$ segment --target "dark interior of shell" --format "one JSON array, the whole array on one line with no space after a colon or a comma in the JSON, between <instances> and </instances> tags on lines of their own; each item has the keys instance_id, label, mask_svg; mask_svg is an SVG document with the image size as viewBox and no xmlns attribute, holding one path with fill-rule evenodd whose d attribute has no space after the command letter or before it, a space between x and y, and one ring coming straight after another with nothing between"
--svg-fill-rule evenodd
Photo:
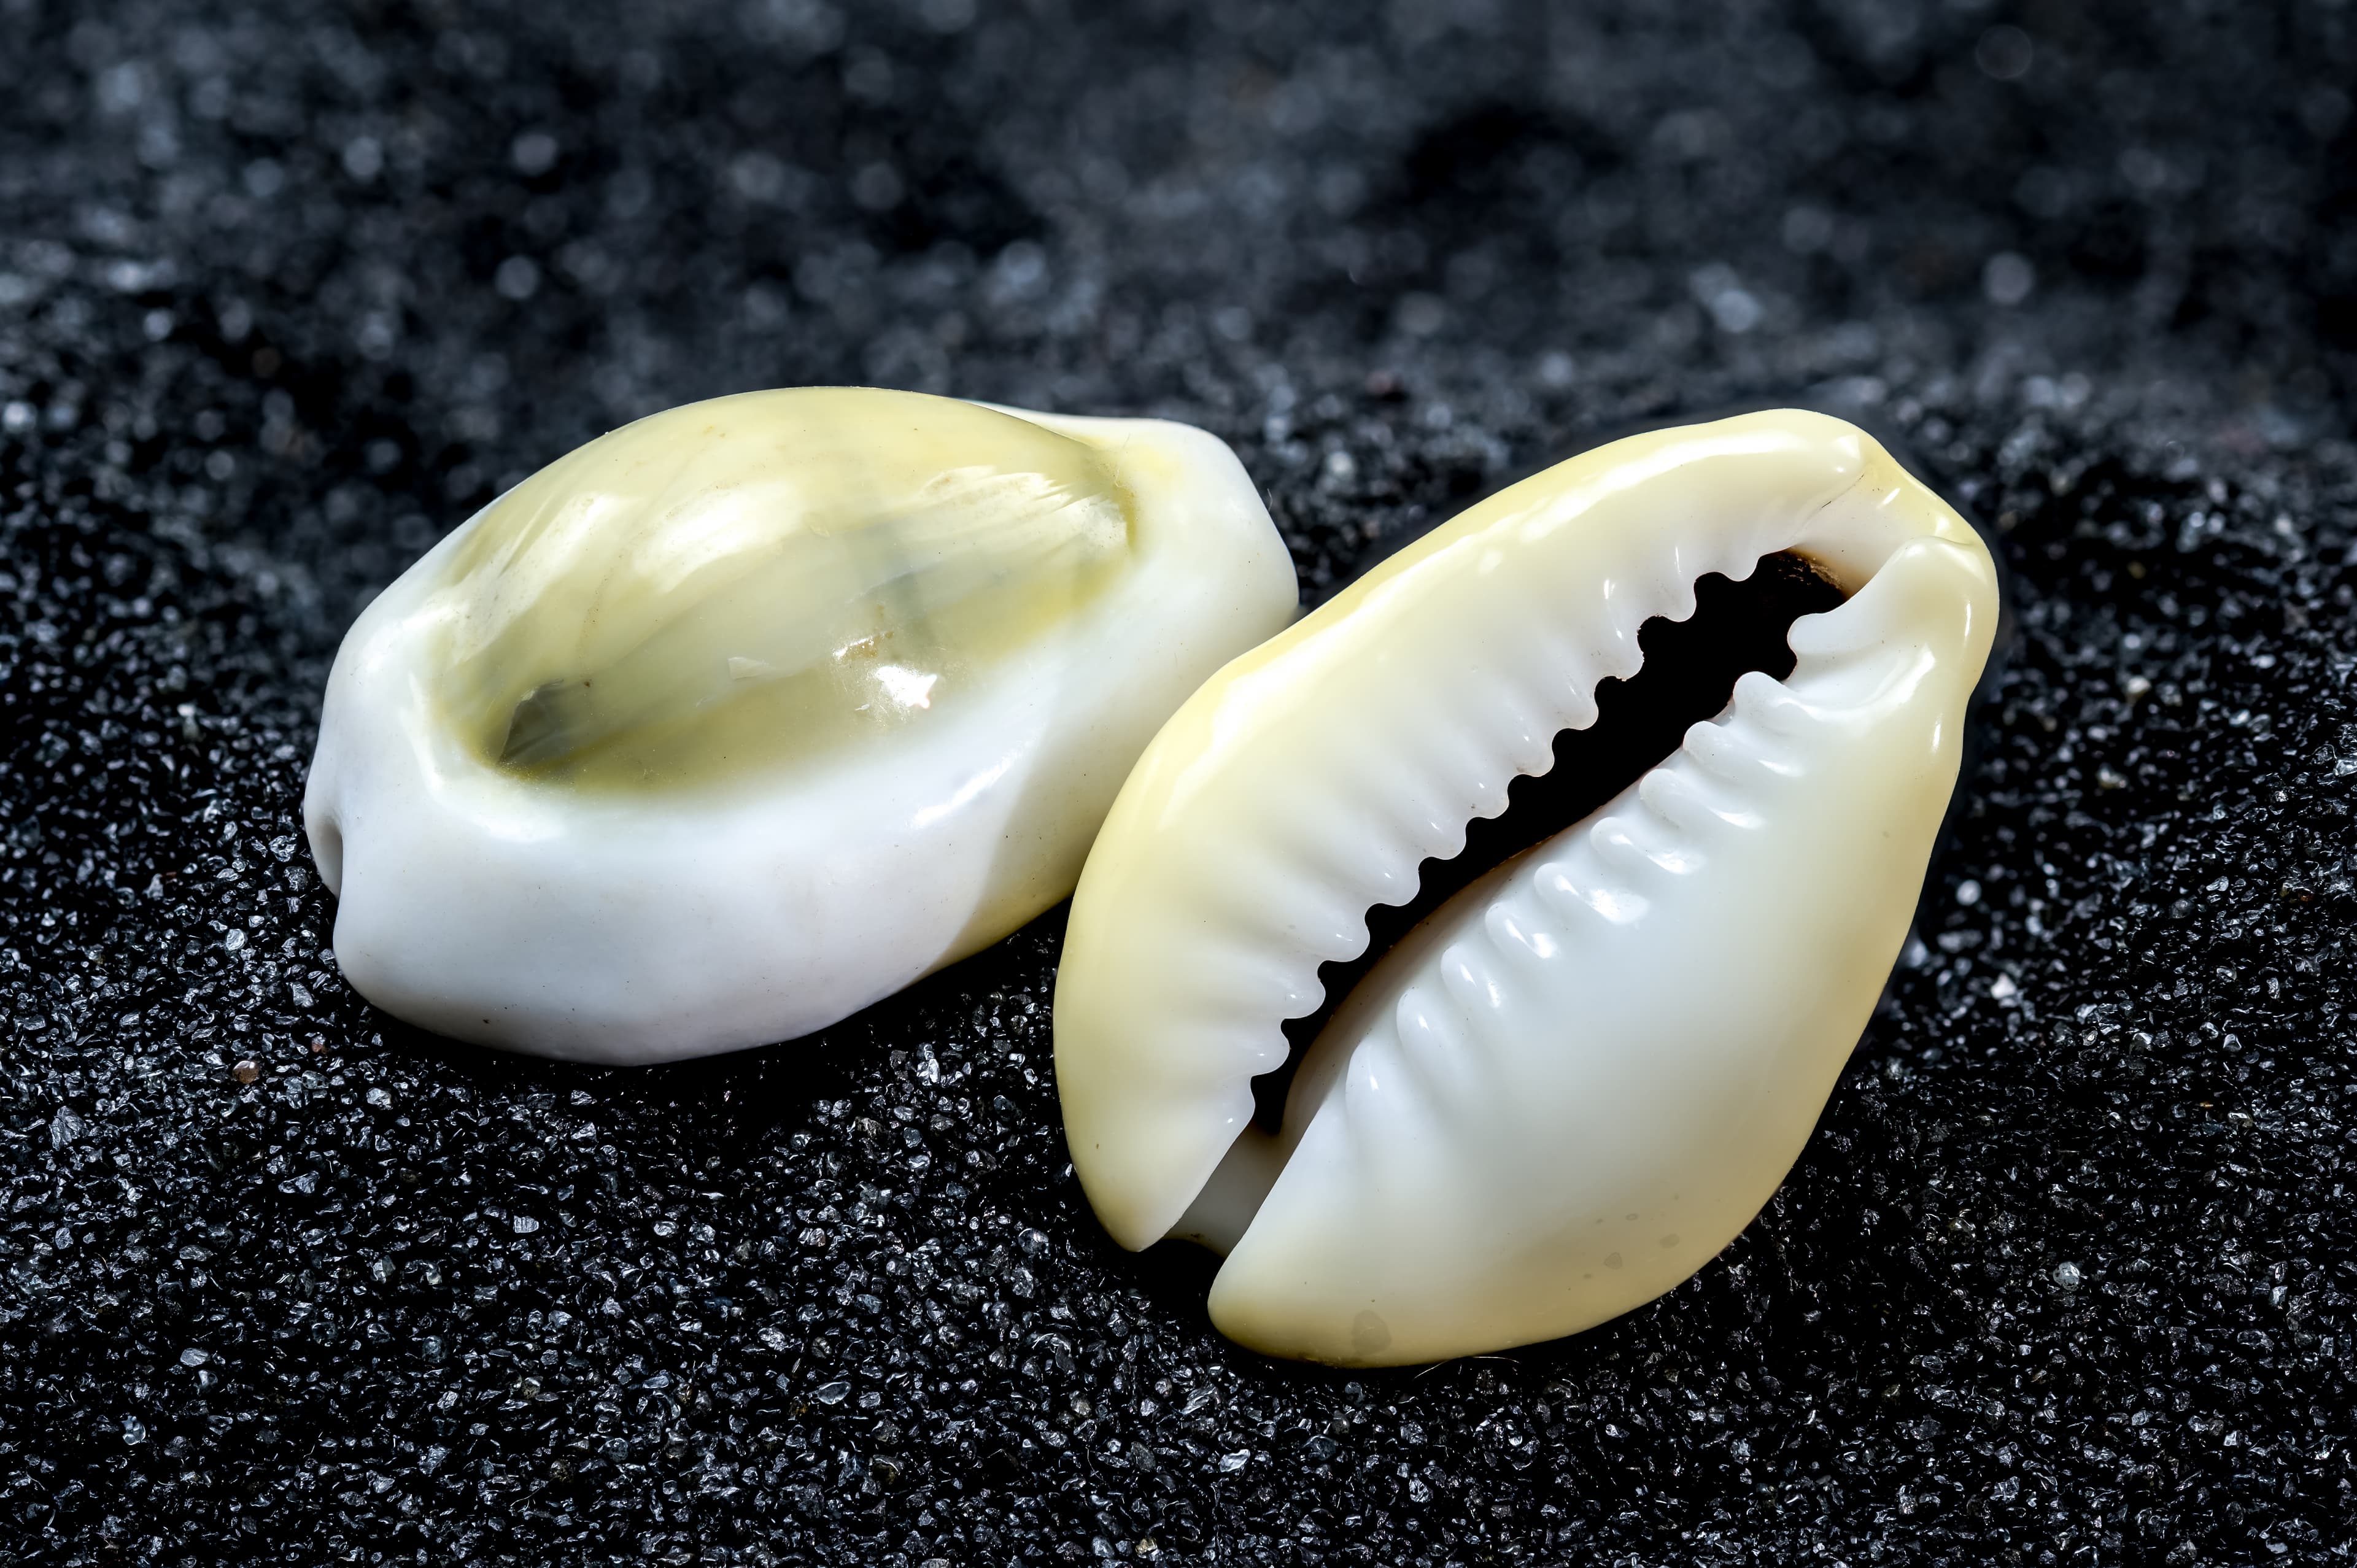
<instances>
[{"instance_id":1,"label":"dark interior of shell","mask_svg":"<svg viewBox=\"0 0 2357 1568\"><path fill-rule=\"evenodd\" d=\"M1756 669L1781 680L1795 665L1786 637L1794 619L1836 607L1846 596L1828 575L1799 553L1781 553L1763 557L1749 576L1738 582L1714 572L1695 582L1695 611L1683 621L1652 617L1639 630L1643 665L1628 680L1607 678L1596 690L1598 718L1585 729L1562 729L1554 739L1554 764L1545 774L1513 779L1505 812L1469 822L1465 844L1456 856L1422 862L1417 896L1405 905L1372 907L1368 912L1370 941L1360 958L1320 966L1326 1001L1315 1013L1287 1022L1288 1057L1282 1068L1254 1079L1255 1121L1274 1132L1300 1058L1344 997L1405 934L1483 874L1596 811L1677 749L1687 728L1724 710L1739 676Z\"/></svg>"}]
</instances>

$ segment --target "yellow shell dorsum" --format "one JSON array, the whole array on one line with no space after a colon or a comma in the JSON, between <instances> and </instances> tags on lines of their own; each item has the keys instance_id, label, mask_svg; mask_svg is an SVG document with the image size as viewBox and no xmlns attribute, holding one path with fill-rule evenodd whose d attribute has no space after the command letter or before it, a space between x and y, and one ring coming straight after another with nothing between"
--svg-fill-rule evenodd
<instances>
[{"instance_id":1,"label":"yellow shell dorsum","mask_svg":"<svg viewBox=\"0 0 2357 1568\"><path fill-rule=\"evenodd\" d=\"M811 758L856 737L919 720L1008 654L1065 623L1133 561L1130 496L1116 470L1118 452L977 404L877 390L802 388L726 397L640 420L557 460L490 505L448 563L454 614L446 661L433 675L452 725L483 760L524 775L606 790L675 788Z\"/></svg>"},{"instance_id":2,"label":"yellow shell dorsum","mask_svg":"<svg viewBox=\"0 0 2357 1568\"><path fill-rule=\"evenodd\" d=\"M614 1062L664 1059L789 1038L818 1028L1002 936L1067 894L1114 791L1152 732L1205 674L1289 620L1297 596L1290 562L1241 465L1215 437L1169 422L1051 416L874 388L803 388L742 394L667 411L608 434L533 474L454 532L370 606L348 635L330 678L305 813L322 874L339 897L335 951L356 989L392 1013L456 1037L537 1053Z\"/></svg>"},{"instance_id":3,"label":"yellow shell dorsum","mask_svg":"<svg viewBox=\"0 0 2357 1568\"><path fill-rule=\"evenodd\" d=\"M1781 411L1631 437L1562 464L1477 505L1204 683L1153 740L1114 804L1073 899L1054 1007L1057 1077L1076 1175L1113 1237L1132 1249L1178 1235L1226 1254L1209 1299L1214 1324L1251 1348L1347 1366L1411 1363L1500 1349L1581 1330L1649 1301L1701 1268L1759 1212L1804 1144L1900 952L1958 771L1962 730L1998 616L1994 564L1971 528L1862 432L1824 415ZM1306 1048L1275 1130L1254 1126L1254 1079L1287 1062L1283 1023L1320 1009L1320 966L1364 953L1372 906L1409 904L1424 862L1457 855L1471 819L1498 817L1515 777L1548 772L1556 734L1595 724L1598 682L1640 673L1641 626L1692 617L1700 578L1749 579L1762 558L1791 554L1820 576L1836 607L1789 622L1790 673L1730 676L1732 700L1608 803L1466 885L1375 962Z\"/></svg>"}]
</instances>

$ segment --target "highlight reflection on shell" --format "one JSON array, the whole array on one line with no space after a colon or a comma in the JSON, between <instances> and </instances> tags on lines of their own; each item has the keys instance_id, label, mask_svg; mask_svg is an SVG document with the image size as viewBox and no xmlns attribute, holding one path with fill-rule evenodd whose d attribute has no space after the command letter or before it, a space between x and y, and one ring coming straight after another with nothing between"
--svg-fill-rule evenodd
<instances>
[{"instance_id":1,"label":"highlight reflection on shell","mask_svg":"<svg viewBox=\"0 0 2357 1568\"><path fill-rule=\"evenodd\" d=\"M1035 415L913 393L816 387L744 394L669 411L608 434L541 470L453 533L371 605L345 639L329 682L305 818L324 878L339 896L335 952L356 989L392 1013L450 1036L537 1053L612 1062L671 1058L791 1037L818 1028L998 938L1066 895L1119 780L1158 724L1219 663L1286 623L1297 598L1290 563L1247 476L1222 443L1168 423Z\"/></svg>"},{"instance_id":2,"label":"highlight reflection on shell","mask_svg":"<svg viewBox=\"0 0 2357 1568\"><path fill-rule=\"evenodd\" d=\"M1644 1303L1700 1268L1757 1213L1803 1145L1901 946L1957 770L1962 726L1998 610L1993 563L1973 532L1858 430L1824 416L1782 411L1637 437L1592 452L1490 499L1209 681L1159 733L1118 797L1076 892L1056 1000L1057 1069L1074 1165L1102 1220L1128 1247L1188 1235L1227 1253L1210 1305L1224 1333L1267 1352L1343 1364L1396 1364L1489 1350L1571 1333ZM1514 777L1547 769L1556 732L1593 722L1598 682L1636 673L1644 621L1692 614L1698 577L1742 577L1780 552L1802 556L1847 596L1790 627L1791 675L1743 674L1727 708L1608 805L1477 880L1411 931L1341 1003L1300 1063L1276 1133L1253 1127L1253 1079L1286 1061L1282 1023L1318 1009L1320 965L1365 949L1369 907L1409 900L1423 860L1456 854L1470 819L1497 815Z\"/></svg>"}]
</instances>

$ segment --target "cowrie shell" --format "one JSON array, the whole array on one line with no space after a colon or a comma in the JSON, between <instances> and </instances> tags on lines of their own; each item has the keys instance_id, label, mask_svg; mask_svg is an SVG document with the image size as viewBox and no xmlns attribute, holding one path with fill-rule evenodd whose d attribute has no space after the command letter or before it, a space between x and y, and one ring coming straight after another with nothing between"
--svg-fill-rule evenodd
<instances>
[{"instance_id":1,"label":"cowrie shell","mask_svg":"<svg viewBox=\"0 0 2357 1568\"><path fill-rule=\"evenodd\" d=\"M1425 1361L1556 1337L1626 1312L1692 1275L1763 1206L1805 1143L1902 944L1957 773L1964 722L1998 617L1994 563L1971 528L1859 430L1825 415L1782 410L1630 438L1552 468L1476 506L1205 683L1159 733L1120 792L1076 891L1054 1004L1058 1078L1074 1167L1101 1220L1128 1248L1188 1235L1227 1253L1209 1304L1222 1331L1264 1352L1353 1366ZM1847 595L1837 608L1792 622L1791 676L1743 675L1729 707L1603 809L1469 886L1403 940L1341 1003L1299 1065L1277 1134L1254 1129L1252 1079L1287 1059L1281 1023L1319 1007L1318 965L1364 950L1370 906L1409 899L1423 859L1455 854L1469 820L1501 811L1511 779L1547 768L1553 735L1593 722L1598 682L1636 673L1642 622L1690 614L1705 574L1740 578L1781 551L1809 560Z\"/></svg>"},{"instance_id":2,"label":"cowrie shell","mask_svg":"<svg viewBox=\"0 0 2357 1568\"><path fill-rule=\"evenodd\" d=\"M651 1061L748 1047L815 1031L1000 937L1066 896L1117 785L1155 729L1206 674L1291 619L1297 596L1288 556L1241 464L1214 436L1164 421L1059 417L875 389L809 388L744 394L671 410L610 433L528 478L452 533L365 609L333 665L304 810L322 876L339 896L334 948L347 979L383 1009L444 1035L522 1051L605 1062Z\"/></svg>"}]
</instances>

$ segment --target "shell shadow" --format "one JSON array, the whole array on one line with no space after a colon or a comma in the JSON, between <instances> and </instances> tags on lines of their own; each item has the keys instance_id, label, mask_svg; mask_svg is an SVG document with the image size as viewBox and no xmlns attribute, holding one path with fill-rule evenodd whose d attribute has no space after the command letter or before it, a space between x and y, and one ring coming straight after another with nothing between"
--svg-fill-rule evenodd
<instances>
[{"instance_id":1,"label":"shell shadow","mask_svg":"<svg viewBox=\"0 0 2357 1568\"><path fill-rule=\"evenodd\" d=\"M744 1050L646 1066L607 1066L516 1054L461 1042L375 1014L388 1050L434 1061L442 1074L489 1100L521 1100L538 1094L564 1095L605 1127L653 1130L700 1155L734 1156L773 1149L779 1140L810 1122L820 1101L851 1094L880 1073L892 1073L891 1052L909 1042L938 1037L941 1023L975 993L1031 984L1061 937L1060 905L1008 938L939 971L815 1034Z\"/></svg>"}]
</instances>

